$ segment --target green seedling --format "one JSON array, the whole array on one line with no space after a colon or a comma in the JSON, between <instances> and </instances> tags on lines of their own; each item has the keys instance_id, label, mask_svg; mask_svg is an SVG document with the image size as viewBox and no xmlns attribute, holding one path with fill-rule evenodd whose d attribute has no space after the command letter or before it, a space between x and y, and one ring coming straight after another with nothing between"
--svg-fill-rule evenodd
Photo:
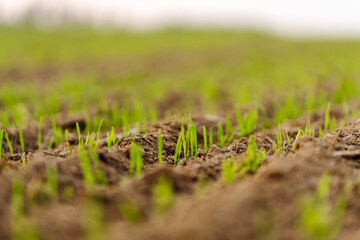
<instances>
[{"instance_id":1,"label":"green seedling","mask_svg":"<svg viewBox=\"0 0 360 240\"><path fill-rule=\"evenodd\" d=\"M152 195L155 212L161 214L165 212L171 208L174 203L174 195L173 184L172 180L167 177L163 176L160 176L157 181L153 186L152 189Z\"/></svg>"},{"instance_id":2,"label":"green seedling","mask_svg":"<svg viewBox=\"0 0 360 240\"><path fill-rule=\"evenodd\" d=\"M234 131L233 126L230 120L230 116L228 115L226 115L225 130L225 135L224 140L226 144L230 144L234 138Z\"/></svg>"},{"instance_id":3,"label":"green seedling","mask_svg":"<svg viewBox=\"0 0 360 240\"><path fill-rule=\"evenodd\" d=\"M84 206L82 210L82 226L85 231L85 239L88 240L107 239L107 234L104 229L107 229L105 228L104 217L104 208L103 204L99 199L93 198L88 198L85 202Z\"/></svg>"},{"instance_id":4,"label":"green seedling","mask_svg":"<svg viewBox=\"0 0 360 240\"><path fill-rule=\"evenodd\" d=\"M73 197L74 193L74 189L73 186L69 185L68 185L64 187L62 194L62 198L65 202L69 202Z\"/></svg>"},{"instance_id":5,"label":"green seedling","mask_svg":"<svg viewBox=\"0 0 360 240\"><path fill-rule=\"evenodd\" d=\"M250 136L250 141L247 147L246 156L244 162L251 173L255 173L260 166L262 165L265 158L265 153L266 155L265 149L261 149L258 154L257 149L257 147L256 142L254 136Z\"/></svg>"},{"instance_id":6,"label":"green seedling","mask_svg":"<svg viewBox=\"0 0 360 240\"><path fill-rule=\"evenodd\" d=\"M80 129L79 124L80 123L76 122L76 127L78 138L78 145L79 147L83 147L84 143L83 145L83 140L81 138L81 133Z\"/></svg>"},{"instance_id":7,"label":"green seedling","mask_svg":"<svg viewBox=\"0 0 360 240\"><path fill-rule=\"evenodd\" d=\"M293 153L295 149L296 148L296 144L298 139L301 135L302 131L299 126L298 131L298 132L293 144L292 151Z\"/></svg>"},{"instance_id":8,"label":"green seedling","mask_svg":"<svg viewBox=\"0 0 360 240\"><path fill-rule=\"evenodd\" d=\"M23 179L19 176L15 176L12 180L11 206L11 239L16 240L34 240L38 239L37 237L37 233L32 221L29 219L27 219L24 213L25 189L25 183Z\"/></svg>"},{"instance_id":9,"label":"green seedling","mask_svg":"<svg viewBox=\"0 0 360 240\"><path fill-rule=\"evenodd\" d=\"M100 137L100 132L103 121L103 117L100 121L98 128L97 135L97 141L96 139L95 147L97 147L99 143Z\"/></svg>"},{"instance_id":10,"label":"green seedling","mask_svg":"<svg viewBox=\"0 0 360 240\"><path fill-rule=\"evenodd\" d=\"M163 158L163 148L162 137L161 130L158 134L158 158L159 164L162 164Z\"/></svg>"},{"instance_id":11,"label":"green seedling","mask_svg":"<svg viewBox=\"0 0 360 240\"><path fill-rule=\"evenodd\" d=\"M181 152L182 138L182 134L180 134L178 138L175 151L174 158L174 166L176 166L177 161L180 157Z\"/></svg>"},{"instance_id":12,"label":"green seedling","mask_svg":"<svg viewBox=\"0 0 360 240\"><path fill-rule=\"evenodd\" d=\"M38 146L40 152L42 148L42 130L43 116L41 116L39 120L39 124L38 135Z\"/></svg>"},{"instance_id":13,"label":"green seedling","mask_svg":"<svg viewBox=\"0 0 360 240\"><path fill-rule=\"evenodd\" d=\"M4 130L6 141L10 151L10 154L13 155L14 153L12 147L11 142L9 138L8 134L6 130Z\"/></svg>"},{"instance_id":14,"label":"green seedling","mask_svg":"<svg viewBox=\"0 0 360 240\"><path fill-rule=\"evenodd\" d=\"M18 127L19 131L19 135L20 143L22 151L23 154L25 151L25 147L24 140L21 128L20 126Z\"/></svg>"},{"instance_id":15,"label":"green seedling","mask_svg":"<svg viewBox=\"0 0 360 240\"><path fill-rule=\"evenodd\" d=\"M91 164L87 153L85 149L81 148L79 148L78 151L78 155L80 160L80 164L82 171L83 178L86 186L87 188L94 186L95 182L95 178L93 174Z\"/></svg>"},{"instance_id":16,"label":"green seedling","mask_svg":"<svg viewBox=\"0 0 360 240\"><path fill-rule=\"evenodd\" d=\"M213 144L213 132L212 128L210 128L209 135L209 146L210 148Z\"/></svg>"},{"instance_id":17,"label":"green seedling","mask_svg":"<svg viewBox=\"0 0 360 240\"><path fill-rule=\"evenodd\" d=\"M206 128L207 127L203 126L203 131L204 145L204 149L207 154L208 147L207 149L207 135Z\"/></svg>"},{"instance_id":18,"label":"green seedling","mask_svg":"<svg viewBox=\"0 0 360 240\"><path fill-rule=\"evenodd\" d=\"M96 182L106 186L107 184L108 186L108 181L105 173L102 169L100 165L100 161L99 156L97 152L95 147L93 145L89 145L88 148L89 153L94 167L94 174L95 180Z\"/></svg>"},{"instance_id":19,"label":"green seedling","mask_svg":"<svg viewBox=\"0 0 360 240\"><path fill-rule=\"evenodd\" d=\"M142 174L143 161L142 158L141 154L141 150L139 146L136 142L132 142L131 144L130 155L130 166L129 173L132 177L134 175L138 178L140 178Z\"/></svg>"},{"instance_id":20,"label":"green seedling","mask_svg":"<svg viewBox=\"0 0 360 240\"><path fill-rule=\"evenodd\" d=\"M53 131L54 140L55 146L56 146L61 143L63 142L63 135L61 127L57 127L55 119L55 118L52 114L51 119L51 120Z\"/></svg>"},{"instance_id":21,"label":"green seedling","mask_svg":"<svg viewBox=\"0 0 360 240\"><path fill-rule=\"evenodd\" d=\"M223 148L225 144L224 138L223 131L221 123L219 123L218 126L218 146L221 148Z\"/></svg>"},{"instance_id":22,"label":"green seedling","mask_svg":"<svg viewBox=\"0 0 360 240\"><path fill-rule=\"evenodd\" d=\"M324 134L327 134L330 121L330 102L329 104L328 102L326 111L325 115L324 130Z\"/></svg>"},{"instance_id":23,"label":"green seedling","mask_svg":"<svg viewBox=\"0 0 360 240\"><path fill-rule=\"evenodd\" d=\"M277 133L276 131L276 143L274 140L273 145L274 151L276 155L281 155L283 151L283 143L281 129L279 125L279 129Z\"/></svg>"},{"instance_id":24,"label":"green seedling","mask_svg":"<svg viewBox=\"0 0 360 240\"><path fill-rule=\"evenodd\" d=\"M300 229L307 239L322 240L334 239L337 235L342 225L342 218L347 204L349 192L349 186L345 186L344 190L338 197L334 206L332 206L330 199L330 189L331 175L328 173L324 173L321 177L315 194L310 194L304 195L299 204L300 215L298 223Z\"/></svg>"},{"instance_id":25,"label":"green seedling","mask_svg":"<svg viewBox=\"0 0 360 240\"><path fill-rule=\"evenodd\" d=\"M307 119L306 127L305 128L305 132L304 130L303 135L311 137L314 137L315 133L315 130L312 130L310 121L311 120Z\"/></svg>"},{"instance_id":26,"label":"green seedling","mask_svg":"<svg viewBox=\"0 0 360 240\"><path fill-rule=\"evenodd\" d=\"M331 131L334 131L337 127L337 120L334 116L331 121L330 127Z\"/></svg>"},{"instance_id":27,"label":"green seedling","mask_svg":"<svg viewBox=\"0 0 360 240\"><path fill-rule=\"evenodd\" d=\"M236 170L235 163L234 159L225 159L222 165L222 180L224 184L228 184L234 182L236 179Z\"/></svg>"},{"instance_id":28,"label":"green seedling","mask_svg":"<svg viewBox=\"0 0 360 240\"><path fill-rule=\"evenodd\" d=\"M124 200L126 201L122 201L119 205L119 210L122 216L125 221L132 224L136 224L141 222L143 221L143 217L140 209L137 204L129 200Z\"/></svg>"},{"instance_id":29,"label":"green seedling","mask_svg":"<svg viewBox=\"0 0 360 240\"><path fill-rule=\"evenodd\" d=\"M107 140L108 148L110 148L115 145L117 144L116 139L115 129L113 126L111 129L110 135L107 131Z\"/></svg>"},{"instance_id":30,"label":"green seedling","mask_svg":"<svg viewBox=\"0 0 360 240\"><path fill-rule=\"evenodd\" d=\"M248 136L253 130L254 128L255 130L257 120L258 118L258 114L256 110L252 110L245 114L243 118L241 114L241 113L237 108L236 111L236 117L239 130L240 134L240 137Z\"/></svg>"},{"instance_id":31,"label":"green seedling","mask_svg":"<svg viewBox=\"0 0 360 240\"><path fill-rule=\"evenodd\" d=\"M287 139L287 142L289 146L290 144L290 139L288 134L288 130L286 129L285 131Z\"/></svg>"},{"instance_id":32,"label":"green seedling","mask_svg":"<svg viewBox=\"0 0 360 240\"><path fill-rule=\"evenodd\" d=\"M65 136L67 147L68 156L72 155L71 154L69 142L69 136L68 138L69 132L67 128L65 131Z\"/></svg>"},{"instance_id":33,"label":"green seedling","mask_svg":"<svg viewBox=\"0 0 360 240\"><path fill-rule=\"evenodd\" d=\"M0 161L1 159L1 158L3 150L2 146L2 142L4 131L4 129L1 129L0 132Z\"/></svg>"},{"instance_id":34,"label":"green seedling","mask_svg":"<svg viewBox=\"0 0 360 240\"><path fill-rule=\"evenodd\" d=\"M58 198L58 177L56 164L55 166L51 166L47 167L47 181L46 183L47 189L50 199L56 201Z\"/></svg>"}]
</instances>

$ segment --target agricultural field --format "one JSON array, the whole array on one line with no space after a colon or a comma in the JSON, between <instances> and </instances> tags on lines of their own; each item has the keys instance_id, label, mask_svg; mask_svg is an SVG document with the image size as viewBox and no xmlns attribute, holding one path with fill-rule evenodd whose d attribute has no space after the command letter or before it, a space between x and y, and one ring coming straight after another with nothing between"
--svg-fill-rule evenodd
<instances>
[{"instance_id":1,"label":"agricultural field","mask_svg":"<svg viewBox=\"0 0 360 240\"><path fill-rule=\"evenodd\" d=\"M305 240L360 239L360 105L358 101L360 92L360 40L309 40L289 39L250 31L171 29L138 33L115 29L95 29L80 26L44 29L20 25L10 27L0 26L0 205L0 240L125 239L184 239Z\"/></svg>"}]
</instances>

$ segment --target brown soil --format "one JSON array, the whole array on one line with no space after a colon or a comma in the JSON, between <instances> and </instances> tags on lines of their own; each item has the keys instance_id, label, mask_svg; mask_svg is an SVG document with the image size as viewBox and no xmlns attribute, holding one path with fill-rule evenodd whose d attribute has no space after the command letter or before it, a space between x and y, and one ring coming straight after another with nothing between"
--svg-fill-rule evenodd
<instances>
[{"instance_id":1,"label":"brown soil","mask_svg":"<svg viewBox=\"0 0 360 240\"><path fill-rule=\"evenodd\" d=\"M322 138L312 138L304 136L299 138L294 153L287 151L281 156L275 156L272 143L276 137L277 128L254 133L258 148L264 148L267 152L264 163L255 174L248 173L231 184L223 185L221 178L221 165L226 158L235 158L238 163L244 160L248 138L240 138L222 149L213 144L207 153L202 150L203 146L202 126L215 129L219 121L224 123L224 119L220 117L198 115L193 117L193 123L197 126L199 147L198 155L187 160L182 158L174 168L173 165L175 148L182 121L166 121L157 123L145 134L136 134L125 138L116 146L109 149L103 145L97 149L101 163L101 167L105 173L110 186L104 187L99 186L89 189L85 187L76 147L78 141L75 134L70 134L71 156L67 156L66 144L62 144L54 149L39 151L37 144L37 126L30 126L23 130L25 142L27 167L23 167L21 161L21 149L17 130L8 130L16 154L10 155L6 142L3 142L6 157L0 164L0 168L4 170L0 175L0 239L11 239L10 220L11 180L14 175L20 174L26 179L28 196L25 202L25 213L35 224L40 239L60 240L65 239L80 239L84 237L83 210L87 199L94 199L102 205L106 225L100 239L139 239L288 239L300 240L306 239L299 230L297 220L299 216L298 203L299 198L308 192L314 192L322 174L327 171L332 174L331 187L331 201L335 202L346 181L355 182L360 172L360 153L358 149L360 142L360 121L349 121L346 126L329 133ZM360 239L360 189L353 183L341 230L336 239ZM161 176L171 180L175 196L175 205L165 213L159 214L154 209L152 197L153 186ZM58 202L49 201L39 190L39 182L46 180L47 168L51 165L56 166L58 171L58 185L59 198ZM128 175L130 147L132 140L140 144L144 163L142 179L137 179ZM127 221L119 209L119 204L130 201L137 206L141 215L141 221L134 223ZM306 126L306 117L283 124L293 141L297 133L297 126ZM163 165L158 165L157 134L160 129L163 137ZM85 123L81 117L75 117L65 121L58 120L58 124L65 128L74 129L74 122L81 122L83 128ZM322 126L323 111L309 116L313 126L317 128ZM49 123L44 123L43 131L44 147L48 144L52 131ZM69 185L73 188L74 194L67 202L62 196ZM341 115L335 110L332 114L340 119ZM214 144L218 141L214 130Z\"/></svg>"}]
</instances>

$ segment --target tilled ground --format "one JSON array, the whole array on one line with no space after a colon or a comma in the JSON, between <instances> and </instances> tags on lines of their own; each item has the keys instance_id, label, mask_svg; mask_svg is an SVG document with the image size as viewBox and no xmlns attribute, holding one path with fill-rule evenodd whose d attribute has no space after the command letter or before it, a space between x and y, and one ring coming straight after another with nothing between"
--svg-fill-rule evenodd
<instances>
[{"instance_id":1,"label":"tilled ground","mask_svg":"<svg viewBox=\"0 0 360 240\"><path fill-rule=\"evenodd\" d=\"M264 148L267 152L264 163L255 174L247 173L230 184L224 185L221 178L222 163L226 159L235 157L237 164L244 160L249 139L245 137L236 140L222 149L213 144L207 153L203 150L202 126L215 129L219 121L225 123L223 118L211 116L193 116L193 122L197 127L199 150L197 156L181 160L173 167L175 147L181 126L181 121L164 121L152 126L146 134L135 134L121 140L119 144L108 149L105 140L101 140L101 145L97 150L102 168L108 180L109 187L97 186L90 189L85 186L77 150L78 139L74 132L69 136L71 155L67 156L66 142L54 149L38 151L37 140L38 127L31 126L23 130L26 150L26 168L21 163L21 154L10 155L5 141L3 140L6 158L1 162L0 187L0 239L11 239L11 182L14 176L22 175L26 181L25 213L29 221L33 222L40 239L139 239L307 239L299 228L299 200L304 194L315 191L321 176L326 172L332 174L331 183L330 200L334 203L348 182L351 186L349 197L340 232L335 239L360 239L360 190L356 182L359 174L360 144L360 121L354 120L347 122L345 126L327 134L323 138L303 136L298 139L294 153L290 147L294 142L299 126L305 128L306 117L285 123L281 126L287 129L291 140L289 145L285 140L284 152L281 156L274 155L273 142L276 138L277 129L254 132L254 136L259 149ZM153 198L153 186L161 177L165 177L171 181L175 197L174 205L165 212L159 213L154 209ZM38 183L46 179L47 169L50 165L57 166L59 201L47 201L40 193ZM129 177L130 144L134 141L140 144L144 163L142 178ZM86 232L87 211L95 208L88 200L94 198L104 215L103 227L90 236ZM139 218L134 221L129 221L120 209L119 205L131 202L139 211ZM9 135L15 152L22 152L17 132L9 130ZM315 130L323 125L322 112L311 114L310 119ZM163 140L163 165L158 164L158 133L161 129ZM58 125L73 130L77 121L83 126L81 119L76 118L65 121L58 121ZM44 146L48 143L52 132L50 124L45 123L43 128ZM62 197L69 185L74 191L70 199L66 200ZM216 132L213 141L217 142ZM285 131L281 132L286 140Z\"/></svg>"}]
</instances>

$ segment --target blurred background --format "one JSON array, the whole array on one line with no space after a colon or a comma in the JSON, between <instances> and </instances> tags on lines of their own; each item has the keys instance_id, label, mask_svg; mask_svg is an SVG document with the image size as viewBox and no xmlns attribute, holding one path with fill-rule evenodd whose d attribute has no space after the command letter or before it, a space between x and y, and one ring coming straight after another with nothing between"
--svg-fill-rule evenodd
<instances>
[{"instance_id":1,"label":"blurred background","mask_svg":"<svg viewBox=\"0 0 360 240\"><path fill-rule=\"evenodd\" d=\"M146 30L168 26L190 26L236 28L249 28L296 36L358 36L360 32L360 16L358 12L360 5L359 1L353 0L336 1L332 0L309 0L297 1L275 0L201 0L195 1L153 0L149 1L141 0L105 0L101 1L91 0L0 0L0 19L2 23L14 23L25 20L32 21L44 26L74 23L89 23L95 25L114 25L139 30Z\"/></svg>"},{"instance_id":2,"label":"blurred background","mask_svg":"<svg viewBox=\"0 0 360 240\"><path fill-rule=\"evenodd\" d=\"M106 0L0 0L0 122L5 126L36 121L42 116L82 114L86 119L90 131L104 117L104 128L135 124L145 126L171 116L180 117L188 113L203 113L225 115L239 109L257 108L265 120L264 127L289 119L298 117L304 112L319 108L330 102L346 105L360 92L358 84L359 77L360 27L360 2L353 0L334 1L324 0L287 1L283 0L200 0L194 1L134 0L128 1Z\"/></svg>"}]
</instances>

